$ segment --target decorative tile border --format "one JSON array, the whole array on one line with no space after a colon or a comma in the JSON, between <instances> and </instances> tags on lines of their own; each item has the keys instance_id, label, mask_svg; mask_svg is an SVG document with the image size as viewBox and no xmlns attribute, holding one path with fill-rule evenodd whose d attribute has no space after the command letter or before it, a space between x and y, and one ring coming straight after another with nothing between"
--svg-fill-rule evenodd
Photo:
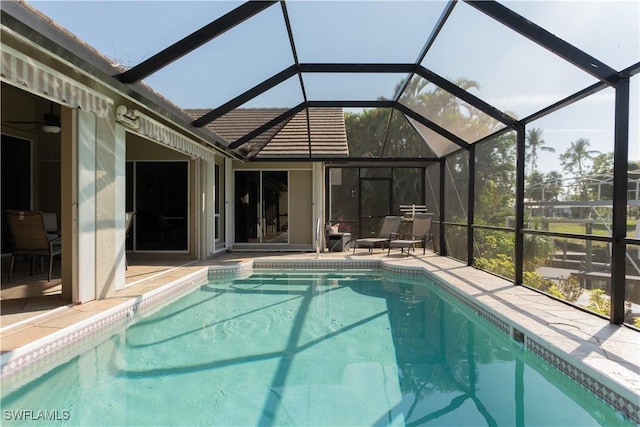
<instances>
[{"instance_id":1,"label":"decorative tile border","mask_svg":"<svg viewBox=\"0 0 640 427\"><path fill-rule=\"evenodd\" d=\"M373 269L413 280L422 278L436 283L451 296L506 334L524 343L526 348L627 416L634 422L640 423L640 407L572 363L529 336L523 335L518 325L512 325L491 310L458 291L454 286L438 278L422 267L411 267L388 263L381 260L359 261L313 260L274 260L256 259L228 265L205 267L184 277L67 328L62 329L30 344L2 355L0 359L0 378L5 382L10 379L13 386L24 384L55 366L94 346L97 339L103 338L126 326L139 316L149 315L194 288L203 284L208 279L235 278L251 274L254 269L329 269L333 270L350 269Z\"/></svg>"},{"instance_id":2,"label":"decorative tile border","mask_svg":"<svg viewBox=\"0 0 640 427\"><path fill-rule=\"evenodd\" d=\"M640 406L608 387L586 373L580 368L574 365L549 349L531 337L525 335L525 342L526 348L534 353L569 377L618 410L622 412L635 423L640 423Z\"/></svg>"},{"instance_id":3,"label":"decorative tile border","mask_svg":"<svg viewBox=\"0 0 640 427\"><path fill-rule=\"evenodd\" d=\"M403 266L391 265L387 263L381 262L378 268L389 273L390 273L404 277L408 277L413 278L424 276L424 271L422 267L415 267Z\"/></svg>"},{"instance_id":4,"label":"decorative tile border","mask_svg":"<svg viewBox=\"0 0 640 427\"><path fill-rule=\"evenodd\" d=\"M465 295L456 290L453 286L435 277L425 270L425 276L430 276L449 294L468 307L516 341L524 344L525 348L540 357L548 363L616 409L622 412L631 420L636 423L640 423L640 407L586 372L590 369L586 366L581 369L572 364L561 355L552 351L539 343L523 332L520 325L510 324L494 313L488 310Z\"/></svg>"},{"instance_id":5,"label":"decorative tile border","mask_svg":"<svg viewBox=\"0 0 640 427\"><path fill-rule=\"evenodd\" d=\"M281 260L283 261L274 260L254 259L254 268L259 269L379 269L379 261L347 261L325 260L321 259L315 260Z\"/></svg>"},{"instance_id":6,"label":"decorative tile border","mask_svg":"<svg viewBox=\"0 0 640 427\"><path fill-rule=\"evenodd\" d=\"M510 337L523 345L534 354L540 357L546 362L560 371L572 380L588 390L613 407L618 410L635 423L640 423L640 406L587 373L588 367L580 368L563 358L561 354L555 353L522 331L518 325L512 325L459 292L451 285L433 277L433 278L447 294L466 306ZM425 278L430 276L429 271L422 271Z\"/></svg>"},{"instance_id":7,"label":"decorative tile border","mask_svg":"<svg viewBox=\"0 0 640 427\"><path fill-rule=\"evenodd\" d=\"M210 266L208 269L208 278L210 279L233 278L253 273L254 260L247 260L242 262L237 263L218 266Z\"/></svg>"},{"instance_id":8,"label":"decorative tile border","mask_svg":"<svg viewBox=\"0 0 640 427\"><path fill-rule=\"evenodd\" d=\"M52 368L66 362L79 354L95 346L97 339L108 336L125 327L131 321L133 311L132 304L127 304L107 311L67 328L62 329L20 348L2 355L2 360L0 377L3 383L3 387L17 387L27 383L45 373Z\"/></svg>"},{"instance_id":9,"label":"decorative tile border","mask_svg":"<svg viewBox=\"0 0 640 427\"><path fill-rule=\"evenodd\" d=\"M26 383L56 366L69 360L84 351L94 346L98 339L102 339L127 326L138 316L147 316L196 287L207 282L208 268L203 268L184 277L162 286L139 297L131 299L115 307L111 308L73 325L59 330L42 338L17 349L0 355L0 379L5 383L10 381L12 387Z\"/></svg>"},{"instance_id":10,"label":"decorative tile border","mask_svg":"<svg viewBox=\"0 0 640 427\"><path fill-rule=\"evenodd\" d=\"M94 346L98 339L102 339L127 326L138 316L147 316L183 295L194 288L203 284L210 278L237 277L251 273L253 269L253 261L249 260L245 262L229 265L204 267L201 269L147 293L137 298L132 299L83 321L57 331L18 349L6 353L0 356L0 378L4 382L10 380L12 385L24 384L55 366L65 362Z\"/></svg>"},{"instance_id":11,"label":"decorative tile border","mask_svg":"<svg viewBox=\"0 0 640 427\"><path fill-rule=\"evenodd\" d=\"M524 333L519 325L510 324L494 313L488 310L468 297L455 290L453 286L434 277L437 282L451 295L509 336L521 343L529 350L540 357L552 366L558 369L574 381L591 392L610 405L623 413L631 420L636 423L640 423L640 406L633 402L603 383L587 372L590 368L586 366L582 368L577 367L567 360L561 354L555 353ZM430 276L430 272L424 271L425 276Z\"/></svg>"},{"instance_id":12,"label":"decorative tile border","mask_svg":"<svg viewBox=\"0 0 640 427\"><path fill-rule=\"evenodd\" d=\"M441 287L445 291L459 302L466 306L503 332L509 336L513 336L513 327L495 313L478 304L467 296L453 289L454 288L450 284L444 283L440 280L434 279ZM424 272L424 276L429 276L429 272Z\"/></svg>"}]
</instances>

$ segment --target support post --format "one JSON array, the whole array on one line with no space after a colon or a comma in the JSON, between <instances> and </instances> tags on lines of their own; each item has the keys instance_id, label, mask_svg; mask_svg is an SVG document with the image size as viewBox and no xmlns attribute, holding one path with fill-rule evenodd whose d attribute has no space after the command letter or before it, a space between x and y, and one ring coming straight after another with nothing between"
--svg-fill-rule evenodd
<instances>
[{"instance_id":1,"label":"support post","mask_svg":"<svg viewBox=\"0 0 640 427\"><path fill-rule=\"evenodd\" d=\"M471 145L468 151L469 155L468 162L468 208L467 206L468 213L467 236L467 265L469 266L473 265L474 257L474 233L473 226L474 222L475 192L475 178L476 154L475 145Z\"/></svg>"},{"instance_id":2,"label":"support post","mask_svg":"<svg viewBox=\"0 0 640 427\"><path fill-rule=\"evenodd\" d=\"M442 158L439 163L440 165L439 174L439 178L440 220L439 228L440 240L440 256L447 256L448 253L445 236L445 200L445 188L446 166L446 158Z\"/></svg>"},{"instance_id":3,"label":"support post","mask_svg":"<svg viewBox=\"0 0 640 427\"><path fill-rule=\"evenodd\" d=\"M515 212L515 243L514 247L515 255L515 272L514 283L518 285L523 285L524 243L524 236L522 232L524 225L524 206L525 184L525 126L519 123L516 127L516 189Z\"/></svg>"},{"instance_id":4,"label":"support post","mask_svg":"<svg viewBox=\"0 0 640 427\"><path fill-rule=\"evenodd\" d=\"M624 310L626 270L626 246L624 240L626 236L627 206L628 147L629 141L629 120L630 80L628 76L619 80L616 85L614 137L614 159L612 231L611 288L611 309L610 322L614 324L622 324L624 320Z\"/></svg>"}]
</instances>

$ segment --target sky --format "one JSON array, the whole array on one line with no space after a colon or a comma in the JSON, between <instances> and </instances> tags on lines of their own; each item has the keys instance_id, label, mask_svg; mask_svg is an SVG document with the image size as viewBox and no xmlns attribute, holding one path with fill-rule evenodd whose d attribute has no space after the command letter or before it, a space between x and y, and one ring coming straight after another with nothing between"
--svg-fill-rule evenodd
<instances>
[{"instance_id":1,"label":"sky","mask_svg":"<svg viewBox=\"0 0 640 427\"><path fill-rule=\"evenodd\" d=\"M449 79L469 78L478 84L473 94L517 118L523 118L594 83L596 79L489 18L465 3L459 1L438 38L422 62L425 67ZM414 62L446 4L440 1L330 1L318 2L295 0L286 3L300 62L359 63L391 62L404 63ZM145 79L153 89L183 108L214 108L294 63L281 7L274 5L200 48ZM132 66L238 6L241 2L211 1L35 1L29 3L106 56L126 67ZM532 1L506 2L507 6L619 71L640 61L640 1ZM607 88L568 108L545 117L529 125L543 130L542 136L546 145L555 148L555 153L539 152L538 169L542 172L562 169L558 157L578 138L589 139L592 151L613 152L613 109L615 92ZM392 96L394 88L403 76L394 74L344 75L313 74L304 76L307 95L311 100L344 99L368 100ZM303 100L302 92L296 76L257 98L248 106L293 107ZM634 76L631 89L630 160L640 160L640 76Z\"/></svg>"}]
</instances>

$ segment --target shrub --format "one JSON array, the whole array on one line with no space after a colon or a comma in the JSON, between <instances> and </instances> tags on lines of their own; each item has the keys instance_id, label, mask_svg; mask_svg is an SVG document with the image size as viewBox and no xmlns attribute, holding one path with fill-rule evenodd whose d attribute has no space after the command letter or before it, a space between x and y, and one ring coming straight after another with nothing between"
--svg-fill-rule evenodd
<instances>
[{"instance_id":1,"label":"shrub","mask_svg":"<svg viewBox=\"0 0 640 427\"><path fill-rule=\"evenodd\" d=\"M559 285L559 289L562 294L564 299L570 302L576 302L585 290L580 286L579 279L575 276L571 276L566 279L560 280Z\"/></svg>"},{"instance_id":2,"label":"shrub","mask_svg":"<svg viewBox=\"0 0 640 427\"><path fill-rule=\"evenodd\" d=\"M545 278L536 272L528 271L523 272L523 282L526 286L537 289L561 299L571 302L575 302L579 298L583 291L579 284L578 279L574 276L561 280L557 284L553 281ZM492 273L507 279L513 280L515 274L512 260L507 256L503 254L499 254L492 258L477 258L473 261L475 267Z\"/></svg>"},{"instance_id":3,"label":"shrub","mask_svg":"<svg viewBox=\"0 0 640 427\"><path fill-rule=\"evenodd\" d=\"M546 236L530 234L525 234L524 237L524 254L523 252L524 266L525 270L535 270L539 267L544 264L546 260L552 256L555 250L554 244L551 238Z\"/></svg>"},{"instance_id":4,"label":"shrub","mask_svg":"<svg viewBox=\"0 0 640 427\"><path fill-rule=\"evenodd\" d=\"M605 295L605 291L601 289L595 289L591 291L589 298L589 305L586 306L587 309L606 316L610 316L611 306L610 301Z\"/></svg>"}]
</instances>

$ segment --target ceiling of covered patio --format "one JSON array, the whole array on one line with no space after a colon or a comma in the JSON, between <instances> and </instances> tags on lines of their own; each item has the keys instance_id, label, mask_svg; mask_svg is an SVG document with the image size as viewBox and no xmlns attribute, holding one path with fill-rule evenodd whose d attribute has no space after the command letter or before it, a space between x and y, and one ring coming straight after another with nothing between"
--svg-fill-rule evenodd
<instances>
[{"instance_id":1,"label":"ceiling of covered patio","mask_svg":"<svg viewBox=\"0 0 640 427\"><path fill-rule=\"evenodd\" d=\"M210 129L228 149L246 159L266 158L320 160L350 159L409 160L434 160L477 143L519 129L532 121L614 85L621 78L639 73L638 3L622 2L369 1L259 1L255 2L37 2L31 4L113 61L120 71L117 78L126 85L147 85L188 113L193 120L188 126ZM337 107L346 112L348 147L342 147L328 124ZM290 131L295 128L297 146L291 148ZM366 138L348 134L359 126ZM70 19L80 9L87 20ZM99 36L109 27L112 37Z\"/></svg>"}]
</instances>

